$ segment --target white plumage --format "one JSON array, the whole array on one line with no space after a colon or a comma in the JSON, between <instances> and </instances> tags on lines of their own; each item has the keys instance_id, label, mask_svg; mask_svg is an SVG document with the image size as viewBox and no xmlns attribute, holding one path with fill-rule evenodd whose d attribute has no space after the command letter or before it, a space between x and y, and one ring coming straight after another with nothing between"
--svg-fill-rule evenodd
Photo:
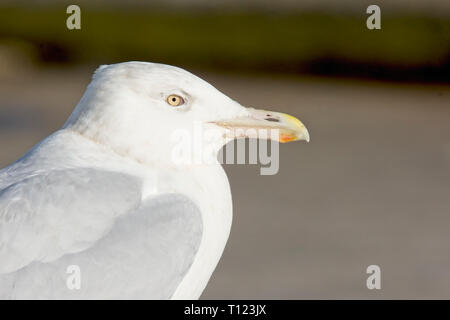
<instances>
[{"instance_id":1,"label":"white plumage","mask_svg":"<svg viewBox=\"0 0 450 320\"><path fill-rule=\"evenodd\" d=\"M221 256L230 231L232 216L232 203L228 180L220 164L179 164L172 162L172 152L176 143L170 139L172 132L181 129L192 133L193 123L200 122L221 131L223 135L202 145L216 154L224 143L232 138L233 121L240 127L246 118L254 127L257 120L264 127L276 127L288 134L295 134L295 139L310 139L302 124L280 114L271 113L271 117L278 117L278 121L267 121L259 116L265 112L245 108L221 93L204 81L181 69L165 65L140 62L130 62L99 67L92 81L73 113L62 128L41 142L15 163L0 171L0 299L194 299L200 296ZM77 290L68 289L66 268L71 265L79 266L81 271L81 288ZM167 103L167 97L174 94L183 98L183 104L175 108Z\"/></svg>"}]
</instances>

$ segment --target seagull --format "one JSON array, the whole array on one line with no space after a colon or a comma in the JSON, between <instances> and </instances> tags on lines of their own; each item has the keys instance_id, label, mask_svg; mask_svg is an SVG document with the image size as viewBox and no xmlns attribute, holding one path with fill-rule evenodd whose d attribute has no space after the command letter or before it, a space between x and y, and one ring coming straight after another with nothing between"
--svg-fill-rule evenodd
<instances>
[{"instance_id":1,"label":"seagull","mask_svg":"<svg viewBox=\"0 0 450 320\"><path fill-rule=\"evenodd\" d=\"M45 138L14 163L0 170L0 299L198 299L206 286L222 254L229 236L232 220L232 200L229 182L217 156L223 144L235 138L234 129L243 128L278 130L277 141L309 140L308 131L301 121L286 114L244 107L198 77L180 68L162 64L135 61L101 66L96 70L83 96L62 128ZM199 123L220 133L202 145L202 149L208 149L217 159L212 163L176 163L172 151L180 142L171 138L177 129L195 136L193 127Z\"/></svg>"}]
</instances>

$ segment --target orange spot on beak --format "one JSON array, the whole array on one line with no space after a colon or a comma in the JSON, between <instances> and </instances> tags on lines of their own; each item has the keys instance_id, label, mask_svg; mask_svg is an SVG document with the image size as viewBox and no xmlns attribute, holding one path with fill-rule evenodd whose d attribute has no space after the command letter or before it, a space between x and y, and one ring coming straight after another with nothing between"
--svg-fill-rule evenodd
<instances>
[{"instance_id":1,"label":"orange spot on beak","mask_svg":"<svg viewBox=\"0 0 450 320\"><path fill-rule=\"evenodd\" d=\"M294 135L281 134L280 137L280 142L285 143L289 142L294 141L298 138Z\"/></svg>"}]
</instances>

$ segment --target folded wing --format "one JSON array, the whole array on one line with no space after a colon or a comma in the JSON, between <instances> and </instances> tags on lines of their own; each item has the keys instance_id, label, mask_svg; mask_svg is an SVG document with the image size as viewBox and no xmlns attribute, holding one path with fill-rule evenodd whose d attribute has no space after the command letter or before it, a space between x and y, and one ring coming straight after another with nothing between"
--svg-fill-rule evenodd
<instances>
[{"instance_id":1,"label":"folded wing","mask_svg":"<svg viewBox=\"0 0 450 320\"><path fill-rule=\"evenodd\" d=\"M192 263L199 246L202 230L201 215L196 205L185 196L174 194L159 195L143 202L141 198L141 181L135 177L121 173L85 168L46 172L33 175L9 185L0 192L0 298L43 298L47 299L82 298L170 298ZM83 285L80 290L70 291L67 286L67 267L74 264L80 266L83 276Z\"/></svg>"}]
</instances>

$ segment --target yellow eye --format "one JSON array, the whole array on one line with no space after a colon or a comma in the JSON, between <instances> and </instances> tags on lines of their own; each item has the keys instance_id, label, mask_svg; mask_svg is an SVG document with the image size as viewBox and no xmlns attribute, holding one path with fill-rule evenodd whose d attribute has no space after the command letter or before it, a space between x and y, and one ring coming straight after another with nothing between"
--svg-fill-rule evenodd
<instances>
[{"instance_id":1,"label":"yellow eye","mask_svg":"<svg viewBox=\"0 0 450 320\"><path fill-rule=\"evenodd\" d=\"M184 104L184 99L180 96L173 94L169 96L168 96L166 100L169 105L174 106L180 106L180 105Z\"/></svg>"}]
</instances>

